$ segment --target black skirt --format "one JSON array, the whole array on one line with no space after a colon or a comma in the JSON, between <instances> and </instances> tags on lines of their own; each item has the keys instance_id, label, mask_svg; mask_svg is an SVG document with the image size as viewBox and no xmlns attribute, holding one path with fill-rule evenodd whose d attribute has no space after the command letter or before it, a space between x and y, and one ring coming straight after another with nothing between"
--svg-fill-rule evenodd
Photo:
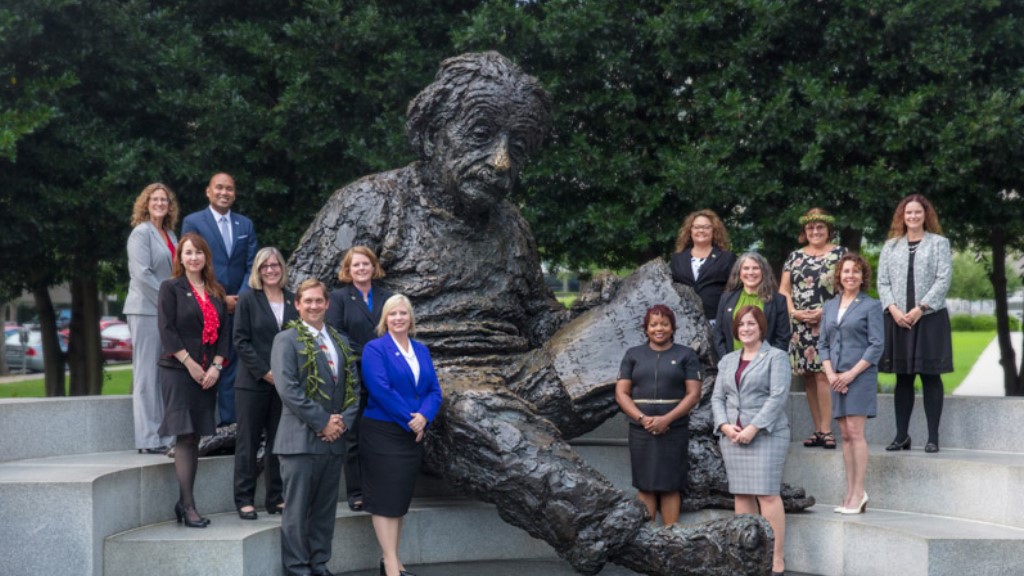
<instances>
[{"instance_id":1,"label":"black skirt","mask_svg":"<svg viewBox=\"0 0 1024 576\"><path fill-rule=\"evenodd\" d=\"M363 417L360 423L359 436L359 456L364 504L364 509L371 514L388 517L402 517L408 512L418 474L420 470L424 452L422 443L415 442L415 434L394 423Z\"/></svg>"},{"instance_id":2,"label":"black skirt","mask_svg":"<svg viewBox=\"0 0 1024 576\"><path fill-rule=\"evenodd\" d=\"M639 490L646 492L671 492L684 490L688 472L689 416L685 416L672 423L666 433L656 436L651 434L636 422L631 422L629 428L629 443L632 479L632 485ZM643 405L642 410L649 415L662 415L674 409L677 404Z\"/></svg>"},{"instance_id":3,"label":"black skirt","mask_svg":"<svg viewBox=\"0 0 1024 576\"><path fill-rule=\"evenodd\" d=\"M215 433L215 418L217 385L205 390L193 379L187 370L170 368L160 366L159 374L165 409L163 421L158 432L161 436L172 436L192 434L207 436Z\"/></svg>"},{"instance_id":4,"label":"black skirt","mask_svg":"<svg viewBox=\"0 0 1024 576\"><path fill-rule=\"evenodd\" d=\"M902 374L939 374L953 372L951 334L951 329L948 311L944 308L930 314L926 314L909 330L898 326L887 312L884 316L885 342L883 355L879 364L880 372Z\"/></svg>"}]
</instances>

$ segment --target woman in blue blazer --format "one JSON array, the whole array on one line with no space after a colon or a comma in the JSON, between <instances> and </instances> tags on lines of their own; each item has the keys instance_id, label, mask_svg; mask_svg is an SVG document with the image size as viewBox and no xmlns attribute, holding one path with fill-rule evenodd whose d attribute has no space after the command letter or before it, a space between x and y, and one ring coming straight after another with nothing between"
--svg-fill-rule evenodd
<instances>
[{"instance_id":1,"label":"woman in blue blazer","mask_svg":"<svg viewBox=\"0 0 1024 576\"><path fill-rule=\"evenodd\" d=\"M395 294L384 303L377 331L382 336L366 344L363 350L362 369L364 384L368 391L368 399L361 423L359 458L364 482L364 507L372 516L372 523L382 552L381 573L390 576L408 575L398 555L402 518L407 513L423 456L423 439L427 428L439 411L442 400L442 392L428 349L421 343L411 339L415 326L412 304L405 295Z\"/></svg>"},{"instance_id":2,"label":"woman in blue blazer","mask_svg":"<svg viewBox=\"0 0 1024 576\"><path fill-rule=\"evenodd\" d=\"M882 308L880 302L863 293L870 281L871 271L869 264L857 253L846 253L836 264L835 285L841 287L841 293L824 304L818 346L824 373L831 387L832 414L841 429L846 481L846 491L842 505L834 510L839 513L850 514L864 513L869 498L863 487L869 454L864 432L866 419L875 417L877 412L878 363L881 358L884 344Z\"/></svg>"},{"instance_id":3,"label":"woman in blue blazer","mask_svg":"<svg viewBox=\"0 0 1024 576\"><path fill-rule=\"evenodd\" d=\"M765 342L773 347L788 352L791 330L785 297L778 293L778 287L770 265L763 256L755 252L747 252L739 257L732 269L727 289L720 301L713 331L715 348L719 358L741 347L733 337L732 324L737 311L747 305L752 305L761 309L767 320L767 332L763 334Z\"/></svg>"}]
</instances>

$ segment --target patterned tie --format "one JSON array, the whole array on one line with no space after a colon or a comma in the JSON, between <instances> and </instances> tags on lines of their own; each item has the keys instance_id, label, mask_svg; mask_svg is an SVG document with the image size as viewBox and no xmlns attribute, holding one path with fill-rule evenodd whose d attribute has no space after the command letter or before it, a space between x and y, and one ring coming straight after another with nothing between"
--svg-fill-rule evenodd
<instances>
[{"instance_id":1,"label":"patterned tie","mask_svg":"<svg viewBox=\"0 0 1024 576\"><path fill-rule=\"evenodd\" d=\"M320 348L327 360L333 377L336 382L338 374L336 366L332 358L332 354L330 353L325 336L323 331L318 334L317 338Z\"/></svg>"},{"instance_id":2,"label":"patterned tie","mask_svg":"<svg viewBox=\"0 0 1024 576\"><path fill-rule=\"evenodd\" d=\"M230 255L232 251L232 241L230 227L228 220L226 216L221 216L219 224L220 230L227 253Z\"/></svg>"}]
</instances>

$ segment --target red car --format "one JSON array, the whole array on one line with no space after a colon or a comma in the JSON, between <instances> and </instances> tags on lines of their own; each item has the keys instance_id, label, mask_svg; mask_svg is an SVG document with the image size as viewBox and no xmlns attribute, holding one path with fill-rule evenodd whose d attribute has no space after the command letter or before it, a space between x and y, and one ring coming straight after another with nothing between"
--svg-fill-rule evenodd
<instances>
[{"instance_id":1,"label":"red car","mask_svg":"<svg viewBox=\"0 0 1024 576\"><path fill-rule=\"evenodd\" d=\"M104 361L109 362L126 361L130 361L132 357L132 343L128 325L124 323L111 323L101 329L101 350Z\"/></svg>"}]
</instances>

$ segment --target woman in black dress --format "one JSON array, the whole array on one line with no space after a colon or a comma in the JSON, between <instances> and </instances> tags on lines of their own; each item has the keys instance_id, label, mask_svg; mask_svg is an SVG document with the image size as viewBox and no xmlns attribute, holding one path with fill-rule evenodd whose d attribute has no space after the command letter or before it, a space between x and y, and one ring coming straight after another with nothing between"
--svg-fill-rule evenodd
<instances>
[{"instance_id":1,"label":"woman in black dress","mask_svg":"<svg viewBox=\"0 0 1024 576\"><path fill-rule=\"evenodd\" d=\"M649 343L629 349L622 360L616 385L616 401L630 420L629 439L633 485L654 521L660 509L664 526L678 522L681 500L680 491L684 490L688 468L689 414L700 400L701 382L698 358L692 349L672 342L677 325L674 313L666 305L655 305L646 311L642 326Z\"/></svg>"},{"instance_id":2,"label":"woman in black dress","mask_svg":"<svg viewBox=\"0 0 1024 576\"><path fill-rule=\"evenodd\" d=\"M283 256L275 247L266 247L257 252L253 264L254 273L249 278L250 291L241 294L237 303L234 321L234 342L240 364L235 383L235 394L238 429L235 448L234 497L239 517L248 521L257 519L254 501L258 474L257 455L262 436L266 434L266 447L264 452L265 486L266 491L264 503L268 514L279 514L283 508L282 494L283 486L278 458L272 451L282 408L270 367L270 356L274 338L286 324L299 317L292 292L284 288L287 283L287 270Z\"/></svg>"},{"instance_id":3,"label":"woman in black dress","mask_svg":"<svg viewBox=\"0 0 1024 576\"><path fill-rule=\"evenodd\" d=\"M198 443L201 436L214 434L215 430L216 385L228 350L229 338L223 287L216 281L212 263L212 255L206 242L197 233L187 233L181 237L174 263L172 278L162 283L158 297L158 320L163 352L159 365L165 408L164 419L159 431L164 436L176 436L175 453L175 469L181 496L175 507L176 519L189 527L204 528L210 523L196 511L193 490L198 463Z\"/></svg>"},{"instance_id":4,"label":"woman in black dress","mask_svg":"<svg viewBox=\"0 0 1024 576\"><path fill-rule=\"evenodd\" d=\"M945 300L952 279L952 258L949 241L944 237L934 207L923 195L913 194L901 200L894 214L889 238L880 253L877 288L884 315L885 345L879 371L897 374L894 401L897 434L887 451L910 450L909 424L914 402L914 382L916 374L921 376L923 399L928 429L928 441L925 446L925 453L939 452L938 432L945 391L940 374L952 372L951 328Z\"/></svg>"},{"instance_id":5,"label":"woman in black dress","mask_svg":"<svg viewBox=\"0 0 1024 576\"><path fill-rule=\"evenodd\" d=\"M729 279L730 272L736 260L736 256L730 252L728 234L722 222L716 213L709 209L702 209L688 215L680 228L676 245L676 250L671 259L671 270L674 281L692 287L702 301L705 317L710 323L714 323L720 299Z\"/></svg>"},{"instance_id":6,"label":"woman in black dress","mask_svg":"<svg viewBox=\"0 0 1024 576\"><path fill-rule=\"evenodd\" d=\"M377 337L376 329L381 319L381 309L392 293L375 281L382 279L385 275L374 252L366 246L354 246L346 253L339 270L338 279L344 286L331 292L330 303L326 317L327 324L348 336L358 363L361 362L362 350L366 343ZM354 511L363 511L362 478L358 455L359 426L367 400L367 388L362 386L358 415L343 438L345 445L345 462L344 469L348 507Z\"/></svg>"}]
</instances>

